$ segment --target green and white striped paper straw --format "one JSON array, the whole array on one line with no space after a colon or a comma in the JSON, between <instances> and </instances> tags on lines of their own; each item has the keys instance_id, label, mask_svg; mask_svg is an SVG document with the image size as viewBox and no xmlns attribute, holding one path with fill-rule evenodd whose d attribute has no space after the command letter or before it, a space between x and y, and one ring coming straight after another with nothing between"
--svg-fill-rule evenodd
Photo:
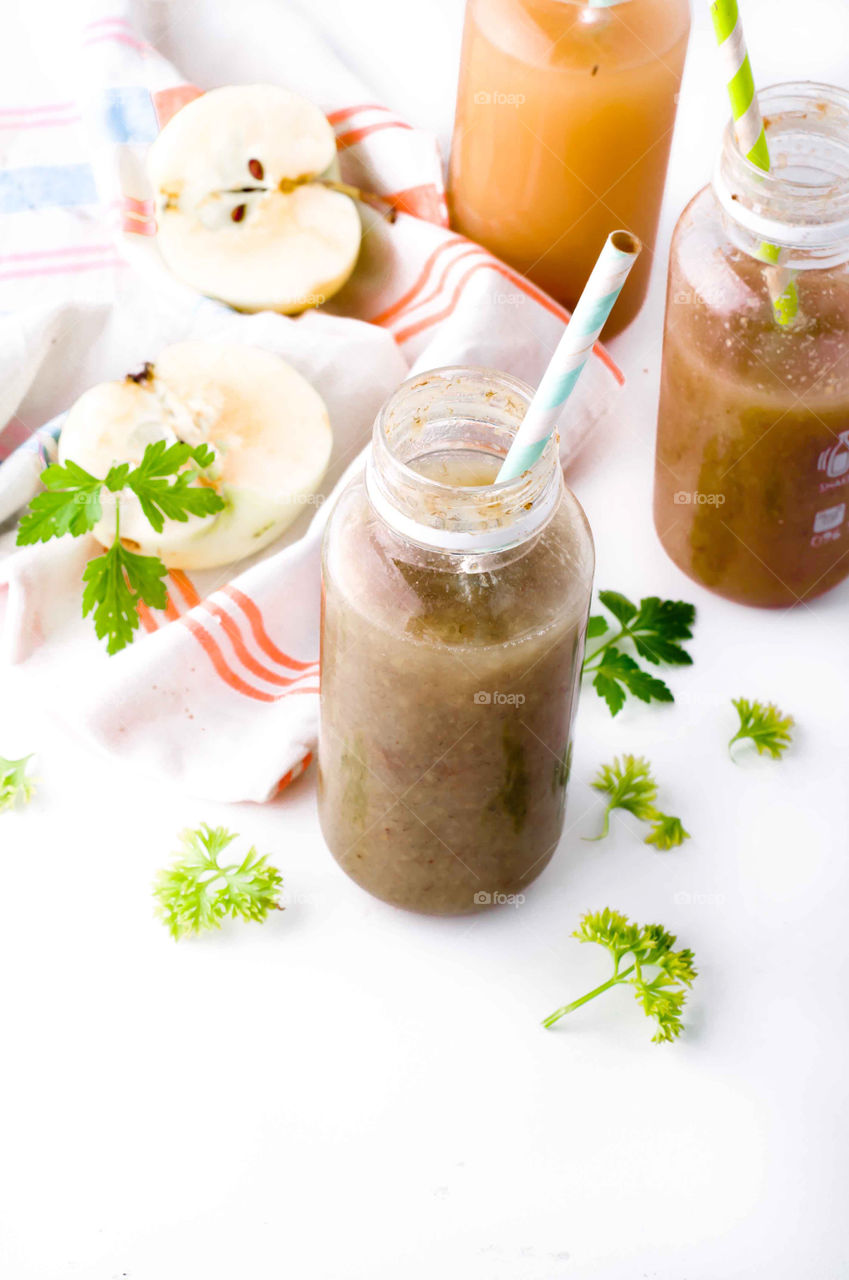
<instances>
[{"instance_id":1,"label":"green and white striped paper straw","mask_svg":"<svg viewBox=\"0 0 849 1280\"><path fill-rule=\"evenodd\" d=\"M737 0L711 0L711 14L725 74L737 141L741 151L752 164L765 171L770 171L770 158L764 125L756 93L753 74L740 18ZM798 295L792 272L775 270L768 277L775 319L783 326L789 324L798 312ZM779 263L780 247L763 242L759 250L759 256L774 267Z\"/></svg>"},{"instance_id":2,"label":"green and white striped paper straw","mask_svg":"<svg viewBox=\"0 0 849 1280\"><path fill-rule=\"evenodd\" d=\"M529 468L540 456L559 419L563 405L572 393L594 346L642 247L640 241L629 232L618 230L608 237L549 365L545 372L496 478L496 483L514 478Z\"/></svg>"}]
</instances>

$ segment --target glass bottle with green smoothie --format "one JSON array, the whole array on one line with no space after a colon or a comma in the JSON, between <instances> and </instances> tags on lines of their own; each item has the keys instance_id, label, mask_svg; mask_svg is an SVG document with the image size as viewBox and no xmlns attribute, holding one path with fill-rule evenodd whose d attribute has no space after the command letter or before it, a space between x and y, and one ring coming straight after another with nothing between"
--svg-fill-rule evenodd
<instances>
[{"instance_id":1,"label":"glass bottle with green smoothie","mask_svg":"<svg viewBox=\"0 0 849 1280\"><path fill-rule=\"evenodd\" d=\"M849 576L849 93L817 84L787 84L759 94L773 167L768 175L743 158L729 125L712 185L698 194L680 217L671 250L658 429L654 513L658 535L671 557L688 575L720 595L746 604L777 607L810 600ZM790 314L779 304L788 287L795 301Z\"/></svg>"},{"instance_id":2,"label":"glass bottle with green smoothie","mask_svg":"<svg viewBox=\"0 0 849 1280\"><path fill-rule=\"evenodd\" d=\"M547 865L562 835L571 743L593 568L592 540L584 513L563 482L555 437L531 469L512 481L494 481L532 395L531 387L503 374L477 369L443 369L412 379L401 387L379 413L366 471L343 491L331 515L324 545L319 812L325 838L337 862L361 886L387 902L420 912L455 915L484 909L519 894Z\"/></svg>"}]
</instances>

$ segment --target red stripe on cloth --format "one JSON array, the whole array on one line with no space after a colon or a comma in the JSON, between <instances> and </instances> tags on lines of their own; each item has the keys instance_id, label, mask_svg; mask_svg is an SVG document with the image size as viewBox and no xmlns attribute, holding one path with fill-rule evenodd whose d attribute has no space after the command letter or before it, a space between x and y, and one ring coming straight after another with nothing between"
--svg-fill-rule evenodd
<instances>
[{"instance_id":1,"label":"red stripe on cloth","mask_svg":"<svg viewBox=\"0 0 849 1280\"><path fill-rule=\"evenodd\" d=\"M157 225L155 220L142 220L131 214L125 214L122 219L121 224L121 229L128 234L134 234L144 236L155 236L157 233Z\"/></svg>"},{"instance_id":2,"label":"red stripe on cloth","mask_svg":"<svg viewBox=\"0 0 849 1280\"><path fill-rule=\"evenodd\" d=\"M141 215L152 215L155 211L155 205L153 200L149 199L138 199L128 195L124 195L118 203L122 203L125 210Z\"/></svg>"},{"instance_id":3,"label":"red stripe on cloth","mask_svg":"<svg viewBox=\"0 0 849 1280\"><path fill-rule=\"evenodd\" d=\"M203 90L192 84L187 83L158 91L152 95L155 110L160 129L184 106L203 94Z\"/></svg>"},{"instance_id":4,"label":"red stripe on cloth","mask_svg":"<svg viewBox=\"0 0 849 1280\"><path fill-rule=\"evenodd\" d=\"M278 648L267 634L262 616L256 604L244 593L230 584L222 588L222 594L226 595L241 608L248 620L255 641L267 656L272 658L279 663L294 670L306 671L317 666L316 662L302 662L291 657Z\"/></svg>"},{"instance_id":5,"label":"red stripe on cloth","mask_svg":"<svg viewBox=\"0 0 849 1280\"><path fill-rule=\"evenodd\" d=\"M31 436L33 429L31 425L24 422L17 418L12 418L0 430L0 457L5 458L16 448Z\"/></svg>"},{"instance_id":6,"label":"red stripe on cloth","mask_svg":"<svg viewBox=\"0 0 849 1280\"><path fill-rule=\"evenodd\" d=\"M112 31L106 31L101 34L96 34L83 40L82 47L90 47L100 43L109 42L123 44L143 52L148 46L134 37L117 30Z\"/></svg>"},{"instance_id":7,"label":"red stripe on cloth","mask_svg":"<svg viewBox=\"0 0 849 1280\"><path fill-rule=\"evenodd\" d=\"M110 242L96 245L75 245L47 250L36 250L0 255L0 262L26 261L51 258L79 254L90 254L110 252L114 254L114 245Z\"/></svg>"},{"instance_id":8,"label":"red stripe on cloth","mask_svg":"<svg viewBox=\"0 0 849 1280\"><path fill-rule=\"evenodd\" d=\"M0 271L0 281L10 279L36 276L41 275L52 275L80 273L91 270L100 270L126 267L127 263L117 256L113 259L84 263L58 264L44 267L30 268L14 271Z\"/></svg>"},{"instance_id":9,"label":"red stripe on cloth","mask_svg":"<svg viewBox=\"0 0 849 1280\"><path fill-rule=\"evenodd\" d=\"M10 115L23 116L44 113L58 113L76 108L77 104L73 100L68 102L33 105L24 105L20 107L0 107L0 118Z\"/></svg>"},{"instance_id":10,"label":"red stripe on cloth","mask_svg":"<svg viewBox=\"0 0 849 1280\"><path fill-rule=\"evenodd\" d=\"M144 602L139 599L136 603L136 610L139 618L145 630L149 633L157 630L159 625Z\"/></svg>"},{"instance_id":11,"label":"red stripe on cloth","mask_svg":"<svg viewBox=\"0 0 849 1280\"><path fill-rule=\"evenodd\" d=\"M131 24L127 18L122 16L112 16L91 20L83 26L83 30L90 30L106 26L111 27L115 26L127 29L132 30Z\"/></svg>"},{"instance_id":12,"label":"red stripe on cloth","mask_svg":"<svg viewBox=\"0 0 849 1280\"><path fill-rule=\"evenodd\" d=\"M479 271L493 269L494 263L485 261L476 263L464 273L451 295L448 305L431 316L418 321L394 334L399 345L445 319L452 314L458 304L463 289L471 277Z\"/></svg>"},{"instance_id":13,"label":"red stripe on cloth","mask_svg":"<svg viewBox=\"0 0 849 1280\"><path fill-rule=\"evenodd\" d=\"M441 188L433 183L419 185L380 197L399 212L406 213L440 225L447 225L445 200Z\"/></svg>"},{"instance_id":14,"label":"red stripe on cloth","mask_svg":"<svg viewBox=\"0 0 849 1280\"><path fill-rule=\"evenodd\" d=\"M178 620L185 625L207 654L216 672L223 682L236 691L248 697L265 702L274 702L279 696L252 687L231 671L217 643L201 625L189 615L184 615Z\"/></svg>"},{"instance_id":15,"label":"red stripe on cloth","mask_svg":"<svg viewBox=\"0 0 849 1280\"><path fill-rule=\"evenodd\" d=\"M434 287L431 292L422 297L418 297L408 306L397 312L394 318L396 320L409 312L424 306L438 298L446 283L448 275L455 265L471 257L482 258L487 264L490 256L486 251L477 246L472 246L460 253L444 266Z\"/></svg>"},{"instance_id":16,"label":"red stripe on cloth","mask_svg":"<svg viewBox=\"0 0 849 1280\"><path fill-rule=\"evenodd\" d=\"M309 766L313 759L313 753L308 751L301 761L296 764L282 776L277 785L277 794L302 775Z\"/></svg>"},{"instance_id":17,"label":"red stripe on cloth","mask_svg":"<svg viewBox=\"0 0 849 1280\"><path fill-rule=\"evenodd\" d=\"M370 323L384 325L404 308L425 286L428 282L435 263L441 255L454 245L461 243L463 238L459 236L453 235L441 244L427 259L418 277L410 289L393 304L383 312L370 318Z\"/></svg>"},{"instance_id":18,"label":"red stripe on cloth","mask_svg":"<svg viewBox=\"0 0 849 1280\"><path fill-rule=\"evenodd\" d=\"M389 120L391 121L378 122L338 135L336 140L337 150L344 150L358 143L374 133L390 129L397 129L412 131L412 126L402 121Z\"/></svg>"},{"instance_id":19,"label":"red stripe on cloth","mask_svg":"<svg viewBox=\"0 0 849 1280\"><path fill-rule=\"evenodd\" d=\"M177 587L186 602L190 607L194 607L200 603L200 597L192 582L183 571L176 569L171 569L169 573L170 579Z\"/></svg>"},{"instance_id":20,"label":"red stripe on cloth","mask_svg":"<svg viewBox=\"0 0 849 1280\"><path fill-rule=\"evenodd\" d=\"M13 131L42 128L62 128L80 123L82 118L78 115L71 115L66 117L56 117L27 120L0 120L0 130Z\"/></svg>"},{"instance_id":21,"label":"red stripe on cloth","mask_svg":"<svg viewBox=\"0 0 849 1280\"><path fill-rule=\"evenodd\" d=\"M262 665L251 654L247 648L235 620L221 607L210 600L203 601L202 607L210 611L220 622L233 647L238 658L250 673L268 682L281 687L287 687L305 678L306 672L295 676L283 676ZM318 663L313 663L312 668L317 671Z\"/></svg>"},{"instance_id":22,"label":"red stripe on cloth","mask_svg":"<svg viewBox=\"0 0 849 1280\"><path fill-rule=\"evenodd\" d=\"M392 114L387 107L381 104L367 103L343 108L327 113L327 119L330 124L334 126L360 113L376 111L388 114Z\"/></svg>"}]
</instances>

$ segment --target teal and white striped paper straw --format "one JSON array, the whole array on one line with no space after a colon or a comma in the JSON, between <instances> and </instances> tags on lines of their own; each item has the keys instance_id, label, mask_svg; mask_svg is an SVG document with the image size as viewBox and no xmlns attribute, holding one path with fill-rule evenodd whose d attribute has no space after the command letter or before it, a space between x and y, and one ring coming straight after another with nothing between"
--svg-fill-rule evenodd
<instances>
[{"instance_id":1,"label":"teal and white striped paper straw","mask_svg":"<svg viewBox=\"0 0 849 1280\"><path fill-rule=\"evenodd\" d=\"M711 0L711 12L731 105L735 134L740 150L751 163L766 172L770 171L770 158L764 125L756 93L754 79L739 13L738 0ZM776 246L765 242L760 245L759 255L763 261L773 265L768 280L775 319L782 326L789 324L798 312L798 294L792 272L778 268L781 250Z\"/></svg>"},{"instance_id":2,"label":"teal and white striped paper straw","mask_svg":"<svg viewBox=\"0 0 849 1280\"><path fill-rule=\"evenodd\" d=\"M609 236L591 273L562 338L531 402L496 479L496 483L514 478L530 467L541 454L560 417L563 406L573 391L594 346L642 247L640 241L628 231L618 230Z\"/></svg>"}]
</instances>

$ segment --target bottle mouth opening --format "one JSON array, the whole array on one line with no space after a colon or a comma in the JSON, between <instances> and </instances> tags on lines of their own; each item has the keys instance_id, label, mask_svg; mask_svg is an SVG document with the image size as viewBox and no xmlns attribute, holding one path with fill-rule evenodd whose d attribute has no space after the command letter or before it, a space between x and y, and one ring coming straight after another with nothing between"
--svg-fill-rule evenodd
<instances>
[{"instance_id":1,"label":"bottle mouth opening","mask_svg":"<svg viewBox=\"0 0 849 1280\"><path fill-rule=\"evenodd\" d=\"M816 252L833 249L849 238L849 93L841 88L812 82L791 82L767 87L758 93L770 157L770 169L767 173L747 159L740 150L731 121L726 128L714 179L717 198L730 219L750 234L780 246Z\"/></svg>"},{"instance_id":2,"label":"bottle mouth opening","mask_svg":"<svg viewBox=\"0 0 849 1280\"><path fill-rule=\"evenodd\" d=\"M532 397L533 389L518 378L492 370L469 366L440 368L405 381L383 406L376 420L366 474L368 494L379 515L405 537L429 547L465 553L517 545L551 517L562 483L556 434L550 439L541 455L527 471L507 481L478 484L452 484L422 473L415 464L437 455L443 458L456 454L479 456L499 465L507 454Z\"/></svg>"}]
</instances>

